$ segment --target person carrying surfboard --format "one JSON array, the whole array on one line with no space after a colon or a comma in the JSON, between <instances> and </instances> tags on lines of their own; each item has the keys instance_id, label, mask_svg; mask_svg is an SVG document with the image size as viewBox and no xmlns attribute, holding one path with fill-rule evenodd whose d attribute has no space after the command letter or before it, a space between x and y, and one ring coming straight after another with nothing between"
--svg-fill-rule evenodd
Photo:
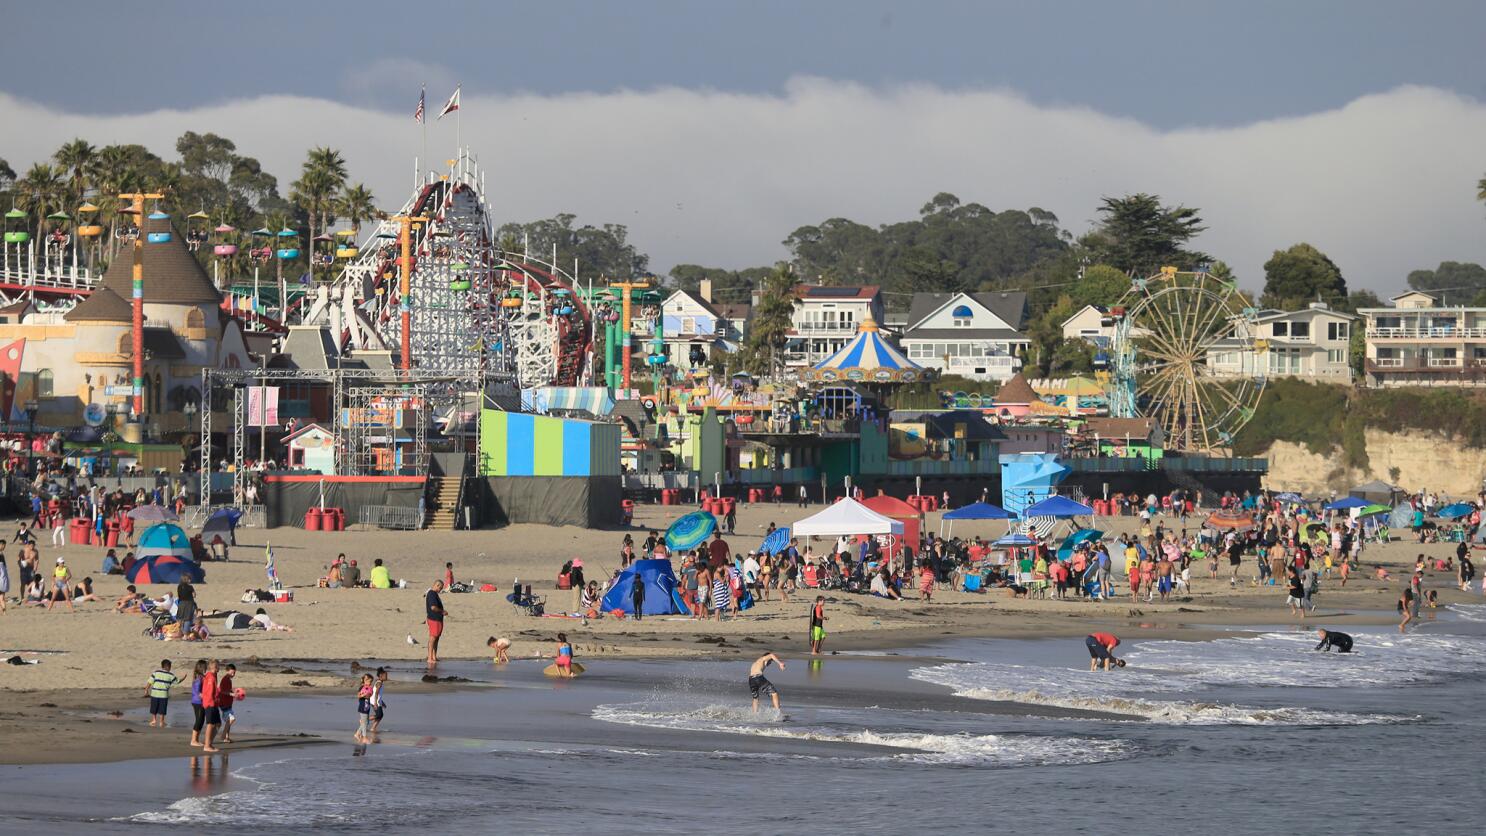
<instances>
[{"instance_id":1,"label":"person carrying surfboard","mask_svg":"<svg viewBox=\"0 0 1486 836\"><path fill-rule=\"evenodd\" d=\"M748 684L752 700L752 711L757 714L759 707L759 700L762 695L767 695L771 698L773 707L776 712L780 711L780 701L778 691L764 675L764 671L770 662L776 663L782 672L785 668L785 663L775 654L771 652L763 655L753 662L750 669Z\"/></svg>"}]
</instances>

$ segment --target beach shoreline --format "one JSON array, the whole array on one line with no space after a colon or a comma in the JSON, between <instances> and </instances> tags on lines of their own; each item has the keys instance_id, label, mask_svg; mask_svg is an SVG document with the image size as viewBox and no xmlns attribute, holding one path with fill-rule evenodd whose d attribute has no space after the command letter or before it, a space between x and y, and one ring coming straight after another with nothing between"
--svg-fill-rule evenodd
<instances>
[{"instance_id":1,"label":"beach shoreline","mask_svg":"<svg viewBox=\"0 0 1486 836\"><path fill-rule=\"evenodd\" d=\"M0 667L1 735L13 744L0 750L0 764L78 763L199 754L184 743L110 714L142 707L144 679L164 656L187 678L194 658L219 658L239 665L237 683L256 696L351 694L353 676L382 664L421 669L426 637L422 622L422 591L452 561L457 578L495 583L501 592L444 595L450 614L440 656L447 663L489 659L487 636L510 637L513 658L551 657L557 632L567 632L581 659L665 659L727 658L771 650L791 658L806 655L807 606L816 593L802 589L788 604L761 601L755 609L721 623L672 616L620 621L530 617L503 600L512 582L530 583L557 610L570 594L551 589L559 565L577 555L589 563L591 577L616 566L621 532L523 525L492 531L315 533L295 529L241 530L231 563L207 563L208 583L197 588L204 608L254 610L236 600L244 589L263 586L263 546L272 542L280 575L295 594L295 604L263 604L275 620L295 626L295 633L230 631L199 644L155 641L141 636L145 618L113 613L107 602L123 591L122 577L93 575L104 603L80 604L78 614L14 608L0 617L0 652L38 659L42 664ZM1317 612L1305 620L1291 617L1283 604L1284 588L1248 586L1252 558L1242 568L1243 583L1230 589L1225 579L1194 578L1192 593L1162 604L1122 599L1106 602L1012 599L1005 591L936 593L932 604L827 592L827 652L889 655L951 639L1079 638L1098 629L1137 639L1207 640L1241 634L1259 624L1390 626L1398 621L1390 611L1417 552L1443 556L1454 545L1397 543L1370 547L1362 563L1387 566L1395 577L1391 584L1356 576L1345 590L1324 582ZM323 589L314 585L324 566L342 551L365 568L380 557L409 588L389 590ZM754 505L739 509L739 528L758 533L728 537L735 551L748 552L770 520L785 524L810 512L790 506ZM80 575L102 555L102 549L41 547L43 562L64 553ZM1429 585L1440 592L1441 604L1482 599L1458 591L1443 573L1430 573ZM647 528L664 528L662 508L642 506L633 535L642 540ZM319 739L248 735L254 746L294 745ZM459 688L463 682L398 682L399 691ZM1111 535L1134 526L1134 517L1099 519ZM189 711L186 682L173 694L174 711Z\"/></svg>"}]
</instances>

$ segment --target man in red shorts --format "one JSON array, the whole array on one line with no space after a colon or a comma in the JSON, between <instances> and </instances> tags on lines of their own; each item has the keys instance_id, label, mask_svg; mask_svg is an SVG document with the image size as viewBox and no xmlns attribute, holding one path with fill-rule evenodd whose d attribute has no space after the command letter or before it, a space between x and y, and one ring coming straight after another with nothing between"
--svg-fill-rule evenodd
<instances>
[{"instance_id":1,"label":"man in red shorts","mask_svg":"<svg viewBox=\"0 0 1486 836\"><path fill-rule=\"evenodd\" d=\"M439 641L443 631L446 612L443 606L440 594L443 590L443 581L436 580L426 594L426 620L429 636L429 645L427 659L427 663L431 666L437 663L437 654Z\"/></svg>"}]
</instances>

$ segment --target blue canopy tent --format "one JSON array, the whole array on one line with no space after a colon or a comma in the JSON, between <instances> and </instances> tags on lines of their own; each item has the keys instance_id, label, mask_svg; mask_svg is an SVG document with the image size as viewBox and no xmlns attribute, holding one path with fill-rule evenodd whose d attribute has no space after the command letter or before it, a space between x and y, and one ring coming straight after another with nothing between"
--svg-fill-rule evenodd
<instances>
[{"instance_id":1,"label":"blue canopy tent","mask_svg":"<svg viewBox=\"0 0 1486 836\"><path fill-rule=\"evenodd\" d=\"M159 523L144 530L140 535L137 553L142 557L167 555L192 560L193 556L189 538L179 526L169 523Z\"/></svg>"},{"instance_id":2,"label":"blue canopy tent","mask_svg":"<svg viewBox=\"0 0 1486 836\"><path fill-rule=\"evenodd\" d=\"M1016 518L1015 514L995 505L983 502L975 502L945 513L941 520L941 533L943 533L944 522L949 522L949 530L952 534L954 520L1011 520Z\"/></svg>"},{"instance_id":3,"label":"blue canopy tent","mask_svg":"<svg viewBox=\"0 0 1486 836\"><path fill-rule=\"evenodd\" d=\"M1064 519L1079 516L1091 516L1095 513L1092 507L1075 501L1066 497L1056 495L1027 507L1023 513L1024 517L1033 517L1037 516Z\"/></svg>"},{"instance_id":4,"label":"blue canopy tent","mask_svg":"<svg viewBox=\"0 0 1486 836\"><path fill-rule=\"evenodd\" d=\"M1324 510L1348 510L1365 507L1371 504L1368 500L1357 497L1348 496L1322 506Z\"/></svg>"},{"instance_id":5,"label":"blue canopy tent","mask_svg":"<svg viewBox=\"0 0 1486 836\"><path fill-rule=\"evenodd\" d=\"M622 571L615 583L601 600L601 610L605 612L621 611L628 615L633 615L633 589L635 583L643 583L645 593L641 615L659 615L688 614L688 610L679 593L677 579L670 561L663 559L645 559L636 561Z\"/></svg>"}]
</instances>

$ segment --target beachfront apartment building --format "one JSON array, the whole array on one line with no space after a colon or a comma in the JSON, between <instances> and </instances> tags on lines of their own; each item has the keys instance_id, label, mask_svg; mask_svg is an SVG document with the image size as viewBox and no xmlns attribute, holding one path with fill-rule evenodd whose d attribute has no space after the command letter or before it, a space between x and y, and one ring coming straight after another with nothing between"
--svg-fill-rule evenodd
<instances>
[{"instance_id":1,"label":"beachfront apartment building","mask_svg":"<svg viewBox=\"0 0 1486 836\"><path fill-rule=\"evenodd\" d=\"M1023 330L1027 317L1027 300L1024 292L915 293L900 341L905 355L920 366L979 381L1007 381L1020 369L1029 341Z\"/></svg>"},{"instance_id":2,"label":"beachfront apartment building","mask_svg":"<svg viewBox=\"0 0 1486 836\"><path fill-rule=\"evenodd\" d=\"M1437 297L1421 291L1411 291L1391 298L1391 307L1358 309L1364 321L1366 344L1364 367L1365 382L1369 386L1486 386L1486 307L1440 306Z\"/></svg>"},{"instance_id":3,"label":"beachfront apartment building","mask_svg":"<svg viewBox=\"0 0 1486 836\"><path fill-rule=\"evenodd\" d=\"M787 342L783 354L785 366L797 368L811 367L832 356L855 337L862 322L869 319L876 323L884 322L884 305L879 286L828 286L800 285L795 290L796 299Z\"/></svg>"},{"instance_id":4,"label":"beachfront apartment building","mask_svg":"<svg viewBox=\"0 0 1486 836\"><path fill-rule=\"evenodd\" d=\"M1235 317L1233 337L1219 341L1208 349L1205 364L1214 377L1295 377L1317 382L1352 383L1349 346L1352 330L1358 317L1331 309L1323 302L1314 302L1304 309L1296 311L1259 310L1253 317Z\"/></svg>"}]
</instances>

